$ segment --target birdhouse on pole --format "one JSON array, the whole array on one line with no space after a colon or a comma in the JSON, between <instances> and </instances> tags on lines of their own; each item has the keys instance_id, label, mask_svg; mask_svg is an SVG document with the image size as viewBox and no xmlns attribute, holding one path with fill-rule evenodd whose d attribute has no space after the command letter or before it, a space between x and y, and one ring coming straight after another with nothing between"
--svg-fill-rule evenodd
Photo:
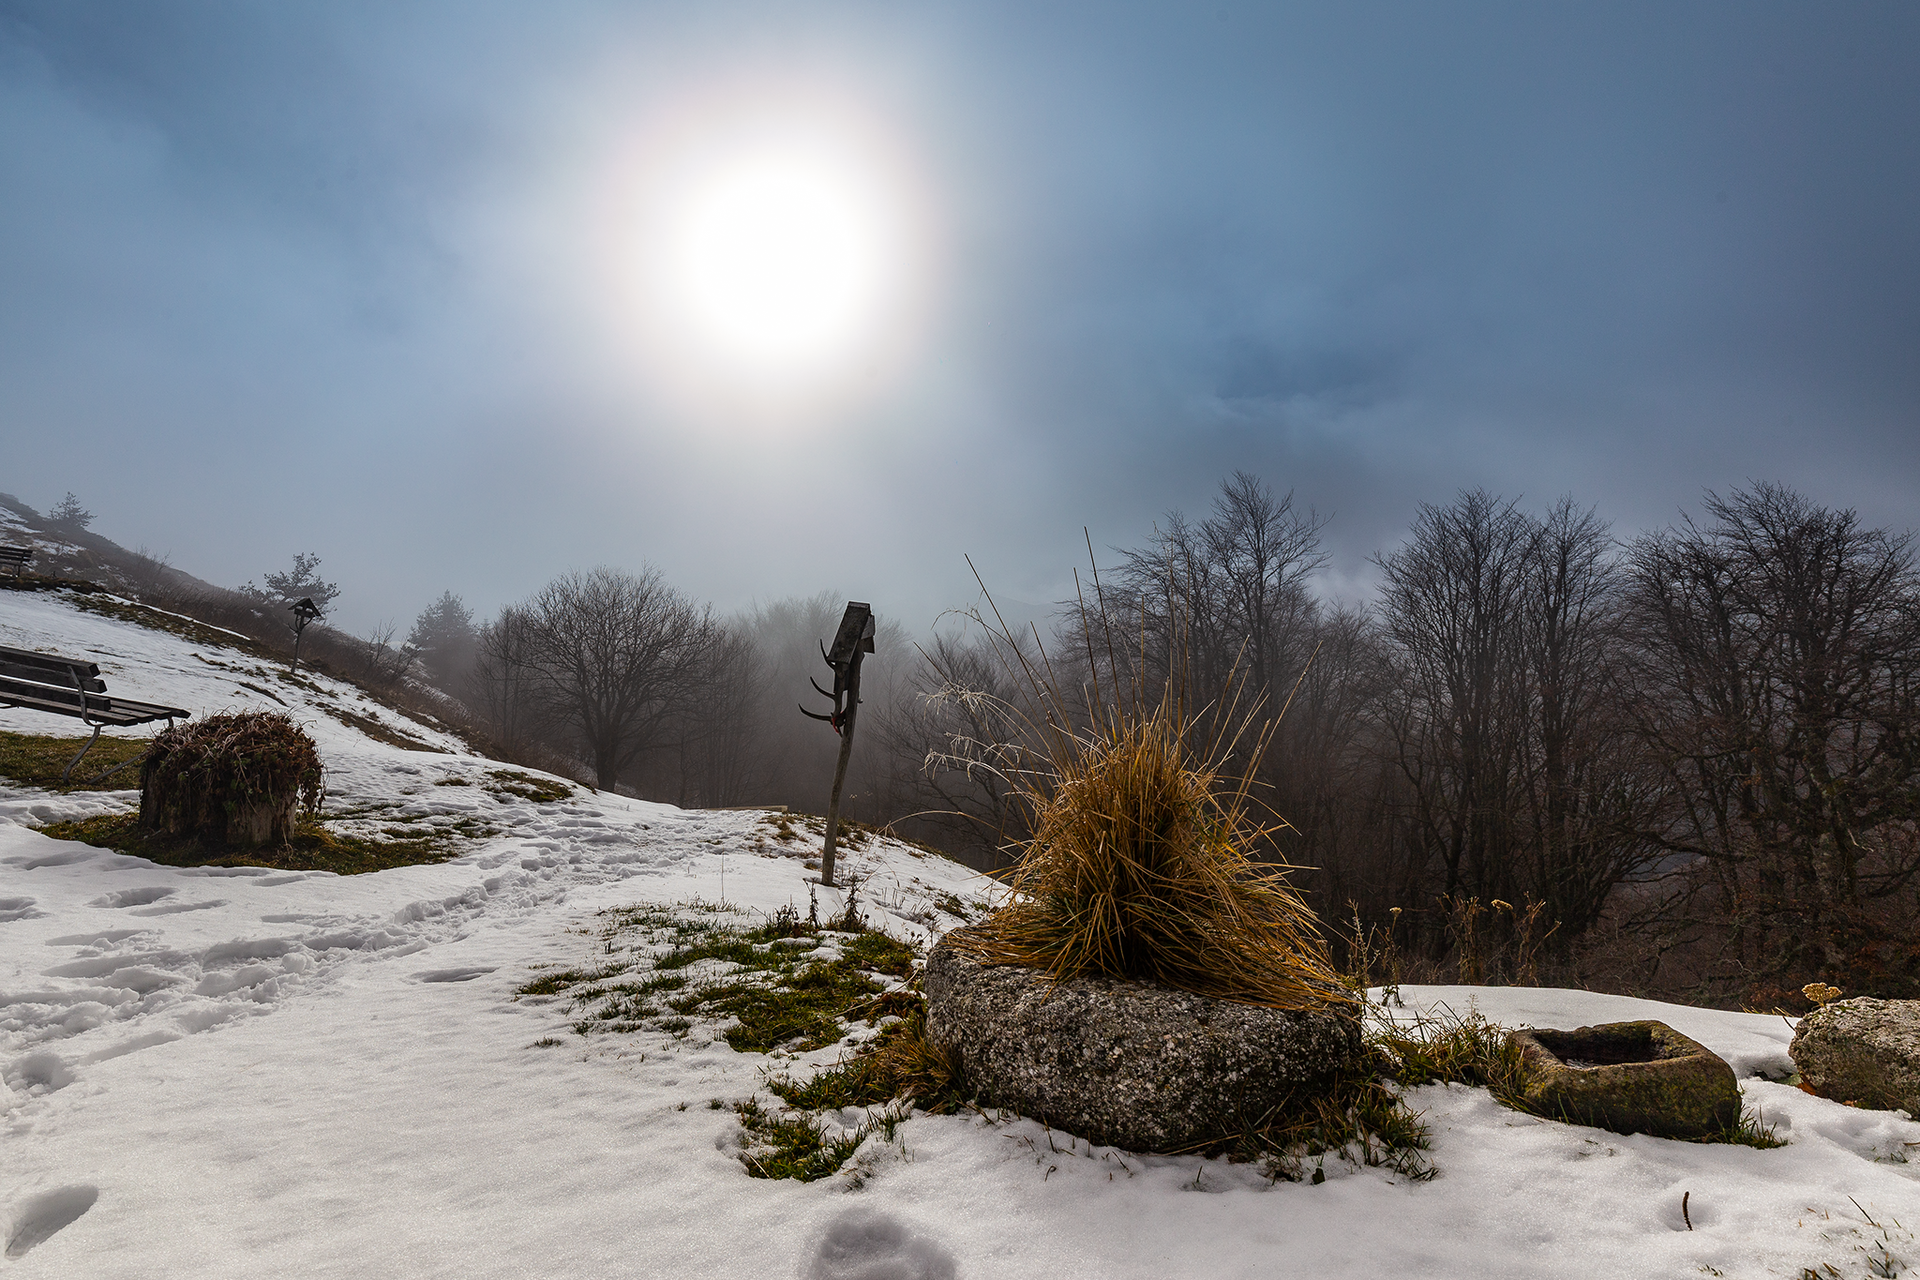
<instances>
[{"instance_id":1,"label":"birdhouse on pole","mask_svg":"<svg viewBox=\"0 0 1920 1280\"><path fill-rule=\"evenodd\" d=\"M310 597L304 597L287 605L294 616L294 627L296 634L296 644L290 671L297 670L299 652L302 634L307 625L322 615L322 611Z\"/></svg>"},{"instance_id":2,"label":"birdhouse on pole","mask_svg":"<svg viewBox=\"0 0 1920 1280\"><path fill-rule=\"evenodd\" d=\"M817 692L832 699L832 713L822 714L800 708L806 716L829 723L841 738L838 760L828 807L821 867L821 883L833 885L839 806L851 748L855 718L859 701L859 674L864 655L875 651L874 639L876 624L869 603L849 601L830 651L823 643L822 656L835 675L831 691L810 680Z\"/></svg>"}]
</instances>

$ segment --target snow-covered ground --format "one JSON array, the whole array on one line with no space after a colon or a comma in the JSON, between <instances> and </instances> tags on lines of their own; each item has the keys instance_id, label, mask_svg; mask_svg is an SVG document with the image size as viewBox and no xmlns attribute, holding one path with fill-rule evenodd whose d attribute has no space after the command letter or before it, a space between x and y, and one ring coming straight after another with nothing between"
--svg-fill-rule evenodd
<instances>
[{"instance_id":1,"label":"snow-covered ground","mask_svg":"<svg viewBox=\"0 0 1920 1280\"><path fill-rule=\"evenodd\" d=\"M393 725L436 749L411 752L367 736L324 708L329 698L373 717L350 690L288 685L238 654L78 612L55 597L0 598L0 644L98 653L110 690L212 712L268 689L312 727L329 770L330 803L426 821L464 815L491 829L452 861L355 877L261 870L175 869L41 836L26 824L131 806L135 795L0 794L0 1271L26 1276L714 1276L718 1277L1619 1276L1871 1276L1920 1267L1920 1123L1845 1107L1754 1076L1787 1072L1788 1021L1560 990L1407 988L1409 1009L1474 1007L1500 1023L1563 1026L1656 1016L1728 1057L1783 1149L1693 1145L1551 1123L1502 1109L1481 1090L1434 1085L1410 1095L1432 1124L1438 1177L1424 1184L1329 1159L1324 1183L1270 1183L1251 1165L1113 1153L1018 1119L916 1116L862 1152L859 1173L803 1185L746 1176L735 1114L707 1103L761 1093L768 1057L734 1052L711 1028L578 1037L563 1003L513 998L543 968L591 961L597 910L639 903L728 903L761 912L807 903L806 842L782 844L756 812L688 812L585 791L543 803L481 785L490 765L415 724ZM904 846L876 841L851 857L870 919L915 942L949 922L938 902L979 900L987 886L962 868ZM51 733L49 718L0 711L0 727ZM800 1056L798 1065L832 1062L830 1049Z\"/></svg>"}]
</instances>

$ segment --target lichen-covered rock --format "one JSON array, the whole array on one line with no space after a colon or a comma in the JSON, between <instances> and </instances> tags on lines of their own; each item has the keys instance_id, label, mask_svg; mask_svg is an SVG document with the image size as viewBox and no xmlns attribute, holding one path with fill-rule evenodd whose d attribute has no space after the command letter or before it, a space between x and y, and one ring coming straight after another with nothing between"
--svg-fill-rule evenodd
<instances>
[{"instance_id":1,"label":"lichen-covered rock","mask_svg":"<svg viewBox=\"0 0 1920 1280\"><path fill-rule=\"evenodd\" d=\"M1223 1001L1148 983L1084 977L1056 984L1034 969L987 965L943 942L933 949L924 972L928 1039L953 1051L967 1082L981 1099L1098 1143L1149 1153L1197 1149L1244 1132L1294 1097L1360 1059L1362 1047L1357 1010L1337 1006L1311 1011L1283 1011Z\"/></svg>"},{"instance_id":2,"label":"lichen-covered rock","mask_svg":"<svg viewBox=\"0 0 1920 1280\"><path fill-rule=\"evenodd\" d=\"M1624 1133L1641 1133L1674 1138L1704 1138L1731 1129L1739 1120L1742 1100L1731 1066L1711 1051L1661 1022L1649 1020L1584 1027L1569 1031L1534 1029L1513 1032L1509 1039L1520 1049L1525 1082L1523 1097L1528 1109L1538 1114Z\"/></svg>"},{"instance_id":3,"label":"lichen-covered rock","mask_svg":"<svg viewBox=\"0 0 1920 1280\"><path fill-rule=\"evenodd\" d=\"M1920 1119L1920 1000L1885 1001L1861 996L1828 1004L1801 1019L1789 1052L1805 1084L1822 1096L1875 1109L1901 1109Z\"/></svg>"}]
</instances>

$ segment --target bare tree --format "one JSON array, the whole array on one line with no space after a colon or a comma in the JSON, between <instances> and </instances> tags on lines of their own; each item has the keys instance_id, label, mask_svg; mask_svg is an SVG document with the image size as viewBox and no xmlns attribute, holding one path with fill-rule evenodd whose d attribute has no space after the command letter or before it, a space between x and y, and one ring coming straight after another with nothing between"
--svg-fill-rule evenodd
<instances>
[{"instance_id":1,"label":"bare tree","mask_svg":"<svg viewBox=\"0 0 1920 1280\"><path fill-rule=\"evenodd\" d=\"M1382 624L1392 643L1399 680L1386 704L1387 736L1406 785L1409 839L1436 874L1430 890L1453 901L1539 902L1559 927L1554 949L1564 960L1576 938L1596 921L1618 886L1644 873L1659 851L1638 829L1658 797L1620 706L1622 670L1619 560L1605 522L1565 498L1538 520L1481 491L1470 491L1445 508L1423 507L1407 547L1379 560L1386 582L1381 601Z\"/></svg>"},{"instance_id":2,"label":"bare tree","mask_svg":"<svg viewBox=\"0 0 1920 1280\"><path fill-rule=\"evenodd\" d=\"M1315 607L1305 581L1328 560L1318 547L1323 517L1294 509L1293 493L1278 498L1257 476L1238 471L1222 483L1211 514L1196 524L1175 509L1145 548L1125 551L1117 579L1088 612L1105 628L1126 629L1116 648L1109 636L1079 637L1073 647L1099 658L1140 658L1139 678L1156 687L1171 678L1186 686L1196 707L1216 699L1235 682L1237 669L1246 665L1250 697L1259 697L1296 677L1307 663ZM1079 626L1076 609L1068 628Z\"/></svg>"},{"instance_id":3,"label":"bare tree","mask_svg":"<svg viewBox=\"0 0 1920 1280\"><path fill-rule=\"evenodd\" d=\"M534 638L534 661L549 708L576 734L602 789L613 789L620 775L642 752L659 744L673 716L689 708L716 629L709 613L667 585L657 570L648 569L638 576L604 567L561 576L537 594L526 607Z\"/></svg>"},{"instance_id":4,"label":"bare tree","mask_svg":"<svg viewBox=\"0 0 1920 1280\"><path fill-rule=\"evenodd\" d=\"M474 664L467 683L468 697L482 718L499 749L511 759L522 759L545 734L549 717L542 697L544 687L538 662L538 639L534 619L524 607L510 606L502 609L496 620L482 628L477 635Z\"/></svg>"},{"instance_id":5,"label":"bare tree","mask_svg":"<svg viewBox=\"0 0 1920 1280\"><path fill-rule=\"evenodd\" d=\"M1658 849L1635 830L1658 800L1624 709L1621 615L1623 575L1607 524L1563 497L1535 527L1529 554L1521 624L1522 660L1530 694L1521 790L1528 829L1521 843L1526 861L1524 891L1538 896L1568 943L1592 926L1617 886L1642 874L1656 858Z\"/></svg>"},{"instance_id":6,"label":"bare tree","mask_svg":"<svg viewBox=\"0 0 1920 1280\"><path fill-rule=\"evenodd\" d=\"M1920 588L1909 538L1861 528L1854 511L1820 508L1785 488L1763 485L1704 501L1710 524L1692 522L1641 539L1632 551L1631 618L1637 649L1638 724L1668 783L1666 820L1651 833L1670 853L1692 858L1712 890L1705 907L1729 943L1724 972L1739 982L1840 973L1848 963L1846 933L1865 901L1910 894L1920 862Z\"/></svg>"},{"instance_id":7,"label":"bare tree","mask_svg":"<svg viewBox=\"0 0 1920 1280\"><path fill-rule=\"evenodd\" d=\"M736 805L752 801L764 775L764 763L757 748L760 741L760 705L764 675L758 654L747 637L715 626L707 644L691 698L672 724L675 803L683 807Z\"/></svg>"},{"instance_id":8,"label":"bare tree","mask_svg":"<svg viewBox=\"0 0 1920 1280\"><path fill-rule=\"evenodd\" d=\"M1027 813L1016 800L1004 771L1004 754L1019 736L1012 711L1006 664L990 644L948 633L935 636L921 651L921 662L902 693L883 705L874 737L899 771L893 781L893 807L917 827L939 835L946 846L972 864L991 869L1005 863L1004 849L1027 834Z\"/></svg>"},{"instance_id":9,"label":"bare tree","mask_svg":"<svg viewBox=\"0 0 1920 1280\"><path fill-rule=\"evenodd\" d=\"M392 643L397 633L397 624L389 618L373 626L361 642L361 676L369 684L382 689L389 688L405 675L415 660L415 651L411 643L397 648Z\"/></svg>"},{"instance_id":10,"label":"bare tree","mask_svg":"<svg viewBox=\"0 0 1920 1280\"><path fill-rule=\"evenodd\" d=\"M1475 489L1447 507L1422 506L1407 546L1376 561L1384 577L1381 599L1383 624L1396 649L1400 675L1389 713L1399 762L1414 795L1413 837L1441 871L1443 893L1490 897L1512 893L1513 820L1525 698L1521 615L1533 529L1512 504Z\"/></svg>"}]
</instances>

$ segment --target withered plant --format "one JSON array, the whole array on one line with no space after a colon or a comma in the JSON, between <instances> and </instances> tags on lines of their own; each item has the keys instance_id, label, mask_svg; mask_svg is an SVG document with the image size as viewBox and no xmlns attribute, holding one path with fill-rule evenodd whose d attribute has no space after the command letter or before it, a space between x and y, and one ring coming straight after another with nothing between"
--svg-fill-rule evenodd
<instances>
[{"instance_id":1,"label":"withered plant","mask_svg":"<svg viewBox=\"0 0 1920 1280\"><path fill-rule=\"evenodd\" d=\"M1016 643L1002 620L992 637L1025 691L1025 705L1005 708L1016 740L968 756L968 766L997 770L1031 812L1031 836L1018 845L1020 857L1005 901L982 923L951 935L953 943L991 962L1032 967L1059 981L1088 975L1149 980L1202 995L1279 1009L1310 1008L1353 1001L1331 967L1313 912L1285 880L1284 869L1251 857L1282 824L1251 795L1253 764L1230 764L1251 733L1250 760L1257 763L1273 724L1256 731L1258 706L1188 709L1177 678L1152 691L1124 671L1102 602L1089 612L1083 601L1083 634L1109 637L1105 664L1089 642L1087 685L1077 708L1069 704L1036 633L1030 646Z\"/></svg>"}]
</instances>

